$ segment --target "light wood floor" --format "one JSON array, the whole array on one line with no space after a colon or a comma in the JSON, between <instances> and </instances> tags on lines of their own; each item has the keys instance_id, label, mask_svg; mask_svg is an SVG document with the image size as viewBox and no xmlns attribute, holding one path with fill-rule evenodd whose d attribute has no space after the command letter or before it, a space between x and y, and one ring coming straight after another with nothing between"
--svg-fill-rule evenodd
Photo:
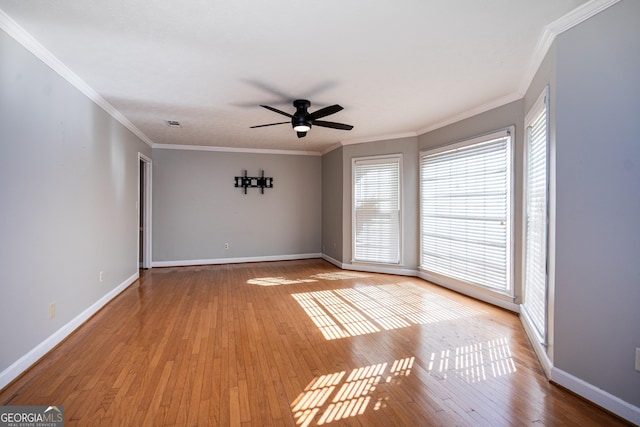
<instances>
[{"instance_id":1,"label":"light wood floor","mask_svg":"<svg viewBox=\"0 0 640 427\"><path fill-rule=\"evenodd\" d=\"M536 425L554 426L625 425L622 421L570 393L547 382L516 315L413 278L343 271L322 260L156 269L141 273L141 278L14 383L0 392L0 405L63 405L66 426L159 426L166 425L273 426L342 425L369 426L503 426Z\"/></svg>"}]
</instances>

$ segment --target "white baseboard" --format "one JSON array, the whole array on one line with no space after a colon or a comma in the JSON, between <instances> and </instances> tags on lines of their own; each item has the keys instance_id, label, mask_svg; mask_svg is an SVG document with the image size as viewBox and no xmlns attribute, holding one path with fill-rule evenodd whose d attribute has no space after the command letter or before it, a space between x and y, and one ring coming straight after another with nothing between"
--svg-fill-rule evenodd
<instances>
[{"instance_id":1,"label":"white baseboard","mask_svg":"<svg viewBox=\"0 0 640 427\"><path fill-rule=\"evenodd\" d=\"M398 267L389 267L377 264L360 263L350 264L341 262L325 254L321 254L323 259L344 270L354 271L369 272L407 276L418 277L418 271L416 270L406 269Z\"/></svg>"},{"instance_id":2,"label":"white baseboard","mask_svg":"<svg viewBox=\"0 0 640 427\"><path fill-rule=\"evenodd\" d=\"M451 281L444 281L437 277L424 272L420 270L418 277L430 282L457 292L488 303L519 314L520 309L519 305L513 302L513 298L508 296L499 294L476 286L470 285L458 284Z\"/></svg>"},{"instance_id":3,"label":"white baseboard","mask_svg":"<svg viewBox=\"0 0 640 427\"><path fill-rule=\"evenodd\" d=\"M98 311L130 285L137 280L139 276L139 272L137 272L127 279L77 316L59 329L3 371L0 374L0 390L6 386L23 373L52 349L60 343Z\"/></svg>"},{"instance_id":4,"label":"white baseboard","mask_svg":"<svg viewBox=\"0 0 640 427\"><path fill-rule=\"evenodd\" d=\"M629 403L591 384L560 369L553 367L551 370L551 381L579 395L601 407L637 425L640 425L640 408Z\"/></svg>"},{"instance_id":5,"label":"white baseboard","mask_svg":"<svg viewBox=\"0 0 640 427\"><path fill-rule=\"evenodd\" d=\"M635 424L640 425L640 408L633 405L583 380L555 367L546 352L544 345L540 341L529 318L526 310L520 310L520 319L530 342L549 380L569 390L603 408Z\"/></svg>"},{"instance_id":6,"label":"white baseboard","mask_svg":"<svg viewBox=\"0 0 640 427\"><path fill-rule=\"evenodd\" d=\"M321 258L323 254L317 253L310 253L308 254L278 255L272 256L247 257L208 259L186 260L164 261L152 261L152 267L175 267L184 266L207 265L214 265L240 263L263 262L276 261L297 260L304 259Z\"/></svg>"},{"instance_id":7,"label":"white baseboard","mask_svg":"<svg viewBox=\"0 0 640 427\"><path fill-rule=\"evenodd\" d=\"M548 355L545 347L539 340L538 335L535 331L535 329L525 309L520 309L520 320L526 334L546 375L547 379L550 379L553 367L552 362Z\"/></svg>"},{"instance_id":8,"label":"white baseboard","mask_svg":"<svg viewBox=\"0 0 640 427\"><path fill-rule=\"evenodd\" d=\"M331 263L337 267L342 269L343 268L343 264L339 261L323 253L321 258Z\"/></svg>"},{"instance_id":9,"label":"white baseboard","mask_svg":"<svg viewBox=\"0 0 640 427\"><path fill-rule=\"evenodd\" d=\"M343 264L342 268L346 270L368 272L388 274L404 276L418 277L418 271L414 270L397 267L389 267L373 264L363 264L358 263L354 264Z\"/></svg>"}]
</instances>

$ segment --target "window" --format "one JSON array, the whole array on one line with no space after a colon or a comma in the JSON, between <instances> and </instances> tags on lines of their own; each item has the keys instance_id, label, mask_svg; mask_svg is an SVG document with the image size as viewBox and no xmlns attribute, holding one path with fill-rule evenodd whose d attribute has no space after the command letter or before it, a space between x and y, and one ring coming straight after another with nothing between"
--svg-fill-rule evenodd
<instances>
[{"instance_id":1,"label":"window","mask_svg":"<svg viewBox=\"0 0 640 427\"><path fill-rule=\"evenodd\" d=\"M395 264L400 264L400 231L401 155L380 157L353 159L353 169L353 261Z\"/></svg>"},{"instance_id":2,"label":"window","mask_svg":"<svg viewBox=\"0 0 640 427\"><path fill-rule=\"evenodd\" d=\"M547 238L548 216L548 130L547 109L548 90L545 90L526 117L525 178L525 215L524 224L525 228L524 275L524 295L523 308L542 341L546 341L547 283Z\"/></svg>"},{"instance_id":3,"label":"window","mask_svg":"<svg viewBox=\"0 0 640 427\"><path fill-rule=\"evenodd\" d=\"M511 294L511 132L506 130L449 146L421 153L420 163L420 206L421 246L420 267L427 272L442 276L445 281L451 279L505 293Z\"/></svg>"}]
</instances>

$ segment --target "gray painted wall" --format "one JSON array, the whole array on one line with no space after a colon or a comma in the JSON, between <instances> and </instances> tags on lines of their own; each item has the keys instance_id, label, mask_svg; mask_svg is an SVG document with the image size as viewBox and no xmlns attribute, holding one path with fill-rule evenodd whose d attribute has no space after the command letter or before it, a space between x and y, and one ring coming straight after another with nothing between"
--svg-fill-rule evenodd
<instances>
[{"instance_id":1,"label":"gray painted wall","mask_svg":"<svg viewBox=\"0 0 640 427\"><path fill-rule=\"evenodd\" d=\"M557 239L555 314L555 366L636 406L640 406L640 373L634 370L634 348L640 346L640 27L640 1L624 0L558 37L556 41L557 65L556 133L557 165Z\"/></svg>"},{"instance_id":2,"label":"gray painted wall","mask_svg":"<svg viewBox=\"0 0 640 427\"><path fill-rule=\"evenodd\" d=\"M273 256L282 255L317 254L321 253L321 158L316 156L259 154L153 149L153 262L163 262ZM265 176L274 178L274 188L265 190L263 195L257 188L248 189L246 196L241 189L234 187L234 177L242 175L245 168L249 176L258 176L261 169L265 171ZM229 250L224 249L224 242L229 242Z\"/></svg>"},{"instance_id":3,"label":"gray painted wall","mask_svg":"<svg viewBox=\"0 0 640 427\"><path fill-rule=\"evenodd\" d=\"M138 152L151 154L148 147L105 112L5 33L0 31L0 195L2 205L0 227L0 285L2 293L0 309L0 373L137 272L137 226ZM56 303L56 316L49 320L49 303ZM104 271L104 282L99 281L99 271Z\"/></svg>"},{"instance_id":4,"label":"gray painted wall","mask_svg":"<svg viewBox=\"0 0 640 427\"><path fill-rule=\"evenodd\" d=\"M342 173L343 177L342 188L343 199L342 222L342 262L350 265L352 258L352 158L392 154L403 154L402 163L403 167L402 186L402 242L401 246L402 258L400 268L412 270L416 270L418 263L418 192L417 179L418 173L417 150L417 138L412 137L343 146Z\"/></svg>"},{"instance_id":5,"label":"gray painted wall","mask_svg":"<svg viewBox=\"0 0 640 427\"><path fill-rule=\"evenodd\" d=\"M343 227L342 223L343 207L343 148L340 147L322 156L322 253L342 263L343 239Z\"/></svg>"}]
</instances>

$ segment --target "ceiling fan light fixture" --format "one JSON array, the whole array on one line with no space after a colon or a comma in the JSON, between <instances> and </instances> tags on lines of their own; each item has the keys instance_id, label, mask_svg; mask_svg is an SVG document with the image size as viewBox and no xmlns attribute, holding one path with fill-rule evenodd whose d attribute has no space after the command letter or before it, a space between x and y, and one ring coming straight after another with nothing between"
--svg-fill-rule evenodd
<instances>
[{"instance_id":1,"label":"ceiling fan light fixture","mask_svg":"<svg viewBox=\"0 0 640 427\"><path fill-rule=\"evenodd\" d=\"M310 130L312 125L310 121L306 119L307 114L306 110L307 104L303 105L297 105L298 111L292 117L292 125L293 129L297 132L306 132ZM300 100L295 102L301 102ZM300 110L304 107L305 109ZM309 101L304 101L307 103Z\"/></svg>"},{"instance_id":2,"label":"ceiling fan light fixture","mask_svg":"<svg viewBox=\"0 0 640 427\"><path fill-rule=\"evenodd\" d=\"M294 125L294 130L298 132L306 132L310 130L310 126L309 126L305 124L299 124L295 126Z\"/></svg>"}]
</instances>

